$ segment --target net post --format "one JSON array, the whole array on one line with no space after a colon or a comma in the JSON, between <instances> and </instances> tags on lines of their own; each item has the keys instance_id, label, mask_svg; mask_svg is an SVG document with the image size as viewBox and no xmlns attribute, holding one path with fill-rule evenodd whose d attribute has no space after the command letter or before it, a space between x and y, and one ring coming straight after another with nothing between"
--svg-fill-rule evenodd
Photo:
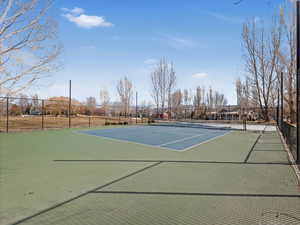
<instances>
[{"instance_id":1,"label":"net post","mask_svg":"<svg viewBox=\"0 0 300 225\"><path fill-rule=\"evenodd\" d=\"M69 118L69 128L71 128L71 80L69 80L69 106L68 113L69 115L68 114Z\"/></svg>"},{"instance_id":2,"label":"net post","mask_svg":"<svg viewBox=\"0 0 300 225\"><path fill-rule=\"evenodd\" d=\"M296 49L297 51L296 55L297 59L296 67L297 65L296 76L296 101L297 105L296 109L297 116L296 114L297 120L297 146L296 144L297 151L296 155L297 155L296 163L299 164L300 164L300 136L299 138L300 132L300 126L299 128L300 122L300 2L298 1L296 1L297 15L296 13L297 19L296 17L297 39L297 45Z\"/></svg>"},{"instance_id":3,"label":"net post","mask_svg":"<svg viewBox=\"0 0 300 225\"><path fill-rule=\"evenodd\" d=\"M9 131L9 97L7 97L6 100L6 133L10 132Z\"/></svg>"},{"instance_id":4,"label":"net post","mask_svg":"<svg viewBox=\"0 0 300 225\"><path fill-rule=\"evenodd\" d=\"M42 129L44 129L44 98L42 101Z\"/></svg>"},{"instance_id":5,"label":"net post","mask_svg":"<svg viewBox=\"0 0 300 225\"><path fill-rule=\"evenodd\" d=\"M247 131L246 120L245 116L243 119L243 130L246 131Z\"/></svg>"},{"instance_id":6,"label":"net post","mask_svg":"<svg viewBox=\"0 0 300 225\"><path fill-rule=\"evenodd\" d=\"M91 116L89 116L89 129L91 126Z\"/></svg>"}]
</instances>

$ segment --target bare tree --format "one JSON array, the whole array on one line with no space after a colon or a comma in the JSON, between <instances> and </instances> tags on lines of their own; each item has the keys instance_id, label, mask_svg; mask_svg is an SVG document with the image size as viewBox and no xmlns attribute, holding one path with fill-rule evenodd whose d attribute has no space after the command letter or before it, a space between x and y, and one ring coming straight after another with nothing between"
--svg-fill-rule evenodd
<instances>
[{"instance_id":1,"label":"bare tree","mask_svg":"<svg viewBox=\"0 0 300 225\"><path fill-rule=\"evenodd\" d=\"M148 117L150 113L151 105L148 101L148 104L146 101L142 101L142 102L139 107L139 111L143 118L144 117Z\"/></svg>"},{"instance_id":2,"label":"bare tree","mask_svg":"<svg viewBox=\"0 0 300 225\"><path fill-rule=\"evenodd\" d=\"M117 89L120 99L123 109L123 113L124 113L126 117L129 114L130 110L130 106L132 102L133 90L133 86L131 81L125 76L124 78L119 80L117 85Z\"/></svg>"},{"instance_id":3,"label":"bare tree","mask_svg":"<svg viewBox=\"0 0 300 225\"><path fill-rule=\"evenodd\" d=\"M193 96L192 91L191 89L184 89L183 94L183 100L185 115L185 119L187 116L187 112L191 112L192 108L191 109L192 100Z\"/></svg>"},{"instance_id":4,"label":"bare tree","mask_svg":"<svg viewBox=\"0 0 300 225\"><path fill-rule=\"evenodd\" d=\"M39 109L40 104L38 95L36 94L32 96L32 110L34 111L38 111Z\"/></svg>"},{"instance_id":5,"label":"bare tree","mask_svg":"<svg viewBox=\"0 0 300 225\"><path fill-rule=\"evenodd\" d=\"M203 101L203 94L202 90L200 86L199 85L196 89L196 90L193 102L196 113L199 114L199 112L200 112Z\"/></svg>"},{"instance_id":6,"label":"bare tree","mask_svg":"<svg viewBox=\"0 0 300 225\"><path fill-rule=\"evenodd\" d=\"M104 115L106 115L109 109L109 106L110 98L108 90L105 88L104 88L100 90L100 103L102 107L102 108L104 111Z\"/></svg>"},{"instance_id":7,"label":"bare tree","mask_svg":"<svg viewBox=\"0 0 300 225\"><path fill-rule=\"evenodd\" d=\"M96 109L96 98L94 97L88 97L86 100L87 110L88 110L87 114L89 115L93 115L95 113Z\"/></svg>"},{"instance_id":8,"label":"bare tree","mask_svg":"<svg viewBox=\"0 0 300 225\"><path fill-rule=\"evenodd\" d=\"M173 64L172 62L168 64L167 60L166 59L164 64L165 64L169 66L169 69L167 69L167 81L166 79L167 86L168 100L168 106L170 112L172 107L172 102L171 95L176 84L176 76ZM181 97L182 99L182 94Z\"/></svg>"},{"instance_id":9,"label":"bare tree","mask_svg":"<svg viewBox=\"0 0 300 225\"><path fill-rule=\"evenodd\" d=\"M160 84L159 86L160 80L159 73L155 72L151 73L151 82L152 86L151 91L151 95L153 99L156 106L156 113L159 114L160 100Z\"/></svg>"},{"instance_id":10,"label":"bare tree","mask_svg":"<svg viewBox=\"0 0 300 225\"><path fill-rule=\"evenodd\" d=\"M58 67L57 59L61 51L61 47L56 38L57 31L56 24L47 14L52 3L52 0L26 0L22 1L16 0L2 0L0 3L0 88L1 94L11 95L19 92L27 88L43 77Z\"/></svg>"},{"instance_id":11,"label":"bare tree","mask_svg":"<svg viewBox=\"0 0 300 225\"><path fill-rule=\"evenodd\" d=\"M276 84L277 80L276 70L276 66L279 60L278 53L280 48L281 40L281 32L280 23L275 18L273 24L270 30L267 30L262 22L259 26L255 20L245 23L243 27L242 38L243 47L245 52L245 59L246 69L248 73L247 77L249 81L251 86L256 90L251 92L257 94L256 98L252 98L252 100L256 99L265 120L267 121L269 120L269 116L270 98L272 90Z\"/></svg>"},{"instance_id":12,"label":"bare tree","mask_svg":"<svg viewBox=\"0 0 300 225\"><path fill-rule=\"evenodd\" d=\"M257 107L257 103L256 105L257 100L256 89L252 86L253 91L251 92L251 89L249 80L246 76L246 80L244 81L243 82L240 78L236 80L236 89L237 99L237 103L240 108L239 115L241 120L243 114L244 115L247 114L249 110L251 107L253 108ZM252 102L251 99L250 99L252 97Z\"/></svg>"},{"instance_id":13,"label":"bare tree","mask_svg":"<svg viewBox=\"0 0 300 225\"><path fill-rule=\"evenodd\" d=\"M209 110L212 110L214 106L214 100L213 91L212 87L210 87L207 93L206 98L207 106Z\"/></svg>"},{"instance_id":14,"label":"bare tree","mask_svg":"<svg viewBox=\"0 0 300 225\"><path fill-rule=\"evenodd\" d=\"M294 6L290 7L291 8L285 7L286 8L281 8L280 12L280 16L282 27L283 39L282 41L283 43L280 49L279 54L280 62L277 68L278 80L280 80L280 73L284 71L284 88L285 86L284 100L287 104L288 117L293 124L296 120L296 67L295 62L296 64L296 39L295 41L296 36L295 31L296 33L296 23L295 18L296 18Z\"/></svg>"},{"instance_id":15,"label":"bare tree","mask_svg":"<svg viewBox=\"0 0 300 225\"><path fill-rule=\"evenodd\" d=\"M239 77L236 81L235 86L236 84L236 91L237 101L237 105L241 106L243 95L242 91L243 87L243 86L242 82L240 78Z\"/></svg>"},{"instance_id":16,"label":"bare tree","mask_svg":"<svg viewBox=\"0 0 300 225\"><path fill-rule=\"evenodd\" d=\"M161 108L161 113L165 112L166 103L168 103L168 107L171 108L171 94L173 91L175 87L176 81L176 75L172 61L170 64L166 58L162 58L158 64L156 66L154 70L151 74L151 81L152 85L151 94L155 103L157 107L157 113Z\"/></svg>"},{"instance_id":17,"label":"bare tree","mask_svg":"<svg viewBox=\"0 0 300 225\"><path fill-rule=\"evenodd\" d=\"M191 104L192 98L192 90L190 89L184 89L183 94L183 101L185 106L189 106Z\"/></svg>"},{"instance_id":18,"label":"bare tree","mask_svg":"<svg viewBox=\"0 0 300 225\"><path fill-rule=\"evenodd\" d=\"M216 112L220 112L223 108L223 107L227 105L227 100L224 94L219 92L220 91L214 91L214 106L216 110Z\"/></svg>"},{"instance_id":19,"label":"bare tree","mask_svg":"<svg viewBox=\"0 0 300 225\"><path fill-rule=\"evenodd\" d=\"M20 109L22 114L27 114L25 113L29 114L30 109L30 105L26 95L22 95L24 94L20 95L19 103Z\"/></svg>"},{"instance_id":20,"label":"bare tree","mask_svg":"<svg viewBox=\"0 0 300 225\"><path fill-rule=\"evenodd\" d=\"M182 112L183 95L180 89L177 90L173 93L171 98L172 100L172 111L175 113L176 119Z\"/></svg>"}]
</instances>

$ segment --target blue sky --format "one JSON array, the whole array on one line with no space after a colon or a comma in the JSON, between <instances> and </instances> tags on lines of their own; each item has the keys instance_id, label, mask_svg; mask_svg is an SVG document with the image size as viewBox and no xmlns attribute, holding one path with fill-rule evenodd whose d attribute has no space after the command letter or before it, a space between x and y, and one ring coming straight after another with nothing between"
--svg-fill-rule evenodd
<instances>
[{"instance_id":1,"label":"blue sky","mask_svg":"<svg viewBox=\"0 0 300 225\"><path fill-rule=\"evenodd\" d=\"M231 105L236 103L234 83L237 77L243 75L243 64L241 42L242 23L247 19L254 18L269 20L276 10L285 0L246 0L237 6L233 4L235 0L221 0L217 1L201 0L100 0L71 1L61 0L56 2L51 12L59 23L59 38L64 46L64 52L61 57L63 68L45 80L44 84L33 90L43 97L62 95L67 95L68 79L73 81L73 96L81 101L90 95L99 98L99 91L101 87L106 87L110 91L112 100L117 100L115 87L118 79L126 75L133 82L135 90L139 92L140 100L150 101L150 80L149 75L154 63L162 57L166 57L174 62L177 75L177 88L194 88L198 85L210 87L225 93Z\"/></svg>"}]
</instances>

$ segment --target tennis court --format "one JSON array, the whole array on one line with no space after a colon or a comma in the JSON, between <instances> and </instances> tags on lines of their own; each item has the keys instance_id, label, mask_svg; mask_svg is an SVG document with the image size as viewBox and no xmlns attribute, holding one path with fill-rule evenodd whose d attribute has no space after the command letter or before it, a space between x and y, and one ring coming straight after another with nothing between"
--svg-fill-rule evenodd
<instances>
[{"instance_id":1,"label":"tennis court","mask_svg":"<svg viewBox=\"0 0 300 225\"><path fill-rule=\"evenodd\" d=\"M130 142L158 147L171 150L184 151L192 148L197 145L219 137L224 135L230 132L229 130L216 129L202 128L196 128L164 126L132 126L134 127L122 128L106 129L83 131L81 133L122 141Z\"/></svg>"},{"instance_id":2,"label":"tennis court","mask_svg":"<svg viewBox=\"0 0 300 225\"><path fill-rule=\"evenodd\" d=\"M0 194L6 204L0 204L0 224L6 225L11 224L54 224L63 225L86 224L90 225L103 224L171 224L224 224L228 225L239 224L300 224L300 191L297 178L278 132L264 129L257 131L244 131L220 128L216 129L161 126L129 126L125 127L104 127L82 130L78 129L37 132L0 134L1 178Z\"/></svg>"}]
</instances>

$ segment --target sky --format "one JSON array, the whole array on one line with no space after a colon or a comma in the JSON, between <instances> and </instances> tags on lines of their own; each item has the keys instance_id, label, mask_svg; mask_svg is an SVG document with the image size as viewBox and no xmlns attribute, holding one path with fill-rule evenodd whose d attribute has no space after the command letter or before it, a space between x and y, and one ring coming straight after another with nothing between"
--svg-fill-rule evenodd
<instances>
[{"instance_id":1,"label":"sky","mask_svg":"<svg viewBox=\"0 0 300 225\"><path fill-rule=\"evenodd\" d=\"M177 77L177 88L190 88L194 89L198 86L210 87L224 93L230 104L236 104L235 81L238 77L245 75L241 36L242 26L244 22L250 19L269 21L276 10L286 0L245 0L238 5L233 4L237 0L220 0L216 1L208 0L120 0L61 0L56 2L50 11L59 24L58 36L65 48L60 58L63 66L31 91L44 98L54 96L68 96L68 81L72 79L72 95L77 99L83 101L90 96L94 96L98 101L100 88L106 87L110 93L112 101L117 100L116 84L119 79L126 76L133 82L134 90L139 93L139 101L151 101L151 92L150 72L161 57L166 57L174 63Z\"/></svg>"}]
</instances>

